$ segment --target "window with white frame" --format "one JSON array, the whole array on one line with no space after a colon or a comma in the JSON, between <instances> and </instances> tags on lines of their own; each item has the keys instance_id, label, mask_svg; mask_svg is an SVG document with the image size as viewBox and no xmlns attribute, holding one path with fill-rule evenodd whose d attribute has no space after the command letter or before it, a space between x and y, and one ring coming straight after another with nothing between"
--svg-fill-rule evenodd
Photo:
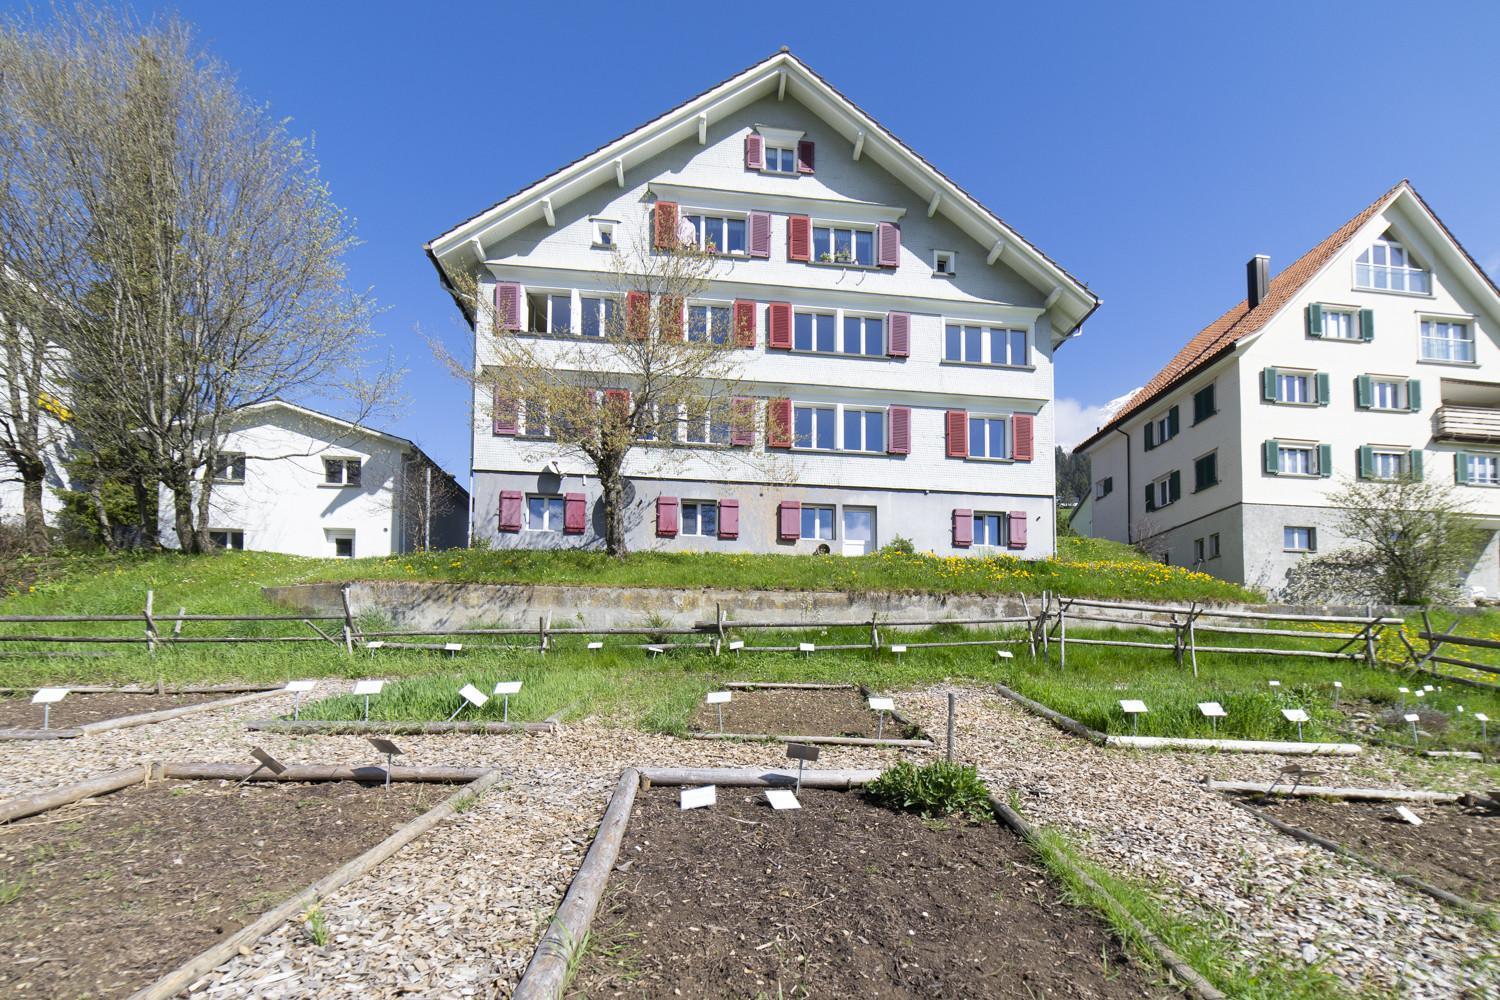
<instances>
[{"instance_id":1,"label":"window with white frame","mask_svg":"<svg viewBox=\"0 0 1500 1000\"><path fill-rule=\"evenodd\" d=\"M1314 402L1312 393L1313 373L1280 370L1276 371L1276 401L1281 403L1308 404Z\"/></svg>"},{"instance_id":2,"label":"window with white frame","mask_svg":"<svg viewBox=\"0 0 1500 1000\"><path fill-rule=\"evenodd\" d=\"M718 505L716 501L698 500L682 500L681 505L681 534L692 536L717 537L718 531Z\"/></svg>"},{"instance_id":3,"label":"window with white frame","mask_svg":"<svg viewBox=\"0 0 1500 1000\"><path fill-rule=\"evenodd\" d=\"M1211 559L1216 558L1220 556L1220 537L1219 533L1211 533L1208 537L1208 550L1207 557Z\"/></svg>"},{"instance_id":4,"label":"window with white frame","mask_svg":"<svg viewBox=\"0 0 1500 1000\"><path fill-rule=\"evenodd\" d=\"M1405 473L1409 452L1404 449L1387 449L1373 448L1370 453L1370 462L1369 469L1371 478L1382 480L1394 480L1399 478Z\"/></svg>"},{"instance_id":5,"label":"window with white frame","mask_svg":"<svg viewBox=\"0 0 1500 1000\"><path fill-rule=\"evenodd\" d=\"M726 400L701 400L689 403L685 408L684 439L690 443L728 445L731 440L730 409Z\"/></svg>"},{"instance_id":6,"label":"window with white frame","mask_svg":"<svg viewBox=\"0 0 1500 1000\"><path fill-rule=\"evenodd\" d=\"M951 250L933 250L933 270L935 275L939 276L950 277L956 274L956 252Z\"/></svg>"},{"instance_id":7,"label":"window with white frame","mask_svg":"<svg viewBox=\"0 0 1500 1000\"><path fill-rule=\"evenodd\" d=\"M977 324L947 323L945 329L945 346L944 357L945 361L1015 367L1025 366L1030 364L1027 332L1023 329L981 326Z\"/></svg>"},{"instance_id":8,"label":"window with white frame","mask_svg":"<svg viewBox=\"0 0 1500 1000\"><path fill-rule=\"evenodd\" d=\"M528 316L527 332L542 334L572 334L572 292L557 292L541 290L528 290L526 295Z\"/></svg>"},{"instance_id":9,"label":"window with white frame","mask_svg":"<svg viewBox=\"0 0 1500 1000\"><path fill-rule=\"evenodd\" d=\"M836 434L836 421L837 407L831 406L795 405L793 411L793 447L798 449L833 450L837 449Z\"/></svg>"},{"instance_id":10,"label":"window with white frame","mask_svg":"<svg viewBox=\"0 0 1500 1000\"><path fill-rule=\"evenodd\" d=\"M1429 294L1431 290L1431 274L1416 264L1407 250L1397 240L1384 235L1358 256L1355 266L1355 285L1359 288L1423 294Z\"/></svg>"},{"instance_id":11,"label":"window with white frame","mask_svg":"<svg viewBox=\"0 0 1500 1000\"><path fill-rule=\"evenodd\" d=\"M325 474L324 485L357 487L361 485L362 477L362 460L357 458L323 458Z\"/></svg>"},{"instance_id":12,"label":"window with white frame","mask_svg":"<svg viewBox=\"0 0 1500 1000\"><path fill-rule=\"evenodd\" d=\"M217 484L241 484L245 482L246 472L246 456L242 453L220 453L216 458L213 480Z\"/></svg>"},{"instance_id":13,"label":"window with white frame","mask_svg":"<svg viewBox=\"0 0 1500 1000\"><path fill-rule=\"evenodd\" d=\"M1398 379L1373 377L1370 382L1371 398L1371 408L1381 410L1407 410L1407 382L1404 378Z\"/></svg>"},{"instance_id":14,"label":"window with white frame","mask_svg":"<svg viewBox=\"0 0 1500 1000\"><path fill-rule=\"evenodd\" d=\"M609 249L615 247L615 229L618 223L615 219L593 218L591 222L592 228L592 243L594 247Z\"/></svg>"},{"instance_id":15,"label":"window with white frame","mask_svg":"<svg viewBox=\"0 0 1500 1000\"><path fill-rule=\"evenodd\" d=\"M1352 310L1323 306L1322 311L1322 335L1324 339L1356 341L1361 339L1357 313Z\"/></svg>"},{"instance_id":16,"label":"window with white frame","mask_svg":"<svg viewBox=\"0 0 1500 1000\"><path fill-rule=\"evenodd\" d=\"M208 533L210 542L213 547L220 550L244 550L244 531L237 529L211 529Z\"/></svg>"},{"instance_id":17,"label":"window with white frame","mask_svg":"<svg viewBox=\"0 0 1500 1000\"><path fill-rule=\"evenodd\" d=\"M355 533L351 531L327 531L327 538L333 544L334 557L352 559L356 556L355 545Z\"/></svg>"},{"instance_id":18,"label":"window with white frame","mask_svg":"<svg viewBox=\"0 0 1500 1000\"><path fill-rule=\"evenodd\" d=\"M695 244L701 249L709 252L727 255L743 255L747 254L747 218L744 214L722 213L693 213L683 215L684 222L691 227Z\"/></svg>"},{"instance_id":19,"label":"window with white frame","mask_svg":"<svg viewBox=\"0 0 1500 1000\"><path fill-rule=\"evenodd\" d=\"M641 440L647 442L667 442L680 440L678 407L656 403L652 403L641 433Z\"/></svg>"},{"instance_id":20,"label":"window with white frame","mask_svg":"<svg viewBox=\"0 0 1500 1000\"><path fill-rule=\"evenodd\" d=\"M531 532L554 533L562 533L564 526L564 497L555 495L528 494L527 499L525 530Z\"/></svg>"},{"instance_id":21,"label":"window with white frame","mask_svg":"<svg viewBox=\"0 0 1500 1000\"><path fill-rule=\"evenodd\" d=\"M1277 446L1277 469L1280 475L1292 475L1312 476L1317 474L1315 445L1283 444Z\"/></svg>"},{"instance_id":22,"label":"window with white frame","mask_svg":"<svg viewBox=\"0 0 1500 1000\"><path fill-rule=\"evenodd\" d=\"M972 544L976 546L998 548L1007 547L1009 542L1009 519L1007 514L1002 512L986 512L974 511L973 516L973 537Z\"/></svg>"},{"instance_id":23,"label":"window with white frame","mask_svg":"<svg viewBox=\"0 0 1500 1000\"><path fill-rule=\"evenodd\" d=\"M842 353L853 355L872 356L884 356L886 352L885 339L885 318L881 316L871 316L850 314L846 313L843 318Z\"/></svg>"},{"instance_id":24,"label":"window with white frame","mask_svg":"<svg viewBox=\"0 0 1500 1000\"><path fill-rule=\"evenodd\" d=\"M1154 446L1158 446L1175 437L1175 423L1172 417L1172 409L1151 421L1152 425Z\"/></svg>"},{"instance_id":25,"label":"window with white frame","mask_svg":"<svg viewBox=\"0 0 1500 1000\"><path fill-rule=\"evenodd\" d=\"M731 331L731 305L691 304L688 307L688 340L695 342L710 342L721 345L729 342Z\"/></svg>"},{"instance_id":26,"label":"window with white frame","mask_svg":"<svg viewBox=\"0 0 1500 1000\"><path fill-rule=\"evenodd\" d=\"M527 400L522 408L521 436L526 438L545 439L551 437L551 431L546 408L542 402L537 400Z\"/></svg>"},{"instance_id":27,"label":"window with white frame","mask_svg":"<svg viewBox=\"0 0 1500 1000\"><path fill-rule=\"evenodd\" d=\"M1307 526L1284 526L1284 550L1291 552L1311 552L1316 550L1316 533L1315 528Z\"/></svg>"},{"instance_id":28,"label":"window with white frame","mask_svg":"<svg viewBox=\"0 0 1500 1000\"><path fill-rule=\"evenodd\" d=\"M836 335L836 315L832 312L796 311L794 315L793 328L793 350L805 352L834 353L838 351L838 339Z\"/></svg>"},{"instance_id":29,"label":"window with white frame","mask_svg":"<svg viewBox=\"0 0 1500 1000\"><path fill-rule=\"evenodd\" d=\"M1500 485L1500 456L1489 454L1470 453L1466 455L1467 469L1467 483L1474 485L1495 486Z\"/></svg>"},{"instance_id":30,"label":"window with white frame","mask_svg":"<svg viewBox=\"0 0 1500 1000\"><path fill-rule=\"evenodd\" d=\"M594 337L606 337L617 332L617 300L608 297L584 295L580 297L580 331L583 336Z\"/></svg>"},{"instance_id":31,"label":"window with white frame","mask_svg":"<svg viewBox=\"0 0 1500 1000\"><path fill-rule=\"evenodd\" d=\"M833 506L803 505L801 509L801 524L800 537L804 539L830 541L834 539L834 510Z\"/></svg>"},{"instance_id":32,"label":"window with white frame","mask_svg":"<svg viewBox=\"0 0 1500 1000\"><path fill-rule=\"evenodd\" d=\"M886 411L882 409L863 409L852 407L845 407L843 411L843 450L849 451L875 453L884 453L886 449L885 431Z\"/></svg>"},{"instance_id":33,"label":"window with white frame","mask_svg":"<svg viewBox=\"0 0 1500 1000\"><path fill-rule=\"evenodd\" d=\"M1164 507L1173 502L1171 492L1171 474L1152 481L1151 486L1155 502L1155 507L1159 509Z\"/></svg>"},{"instance_id":34,"label":"window with white frame","mask_svg":"<svg viewBox=\"0 0 1500 1000\"><path fill-rule=\"evenodd\" d=\"M793 174L797 173L795 149L793 146L774 145L766 144L764 148L764 171L772 173Z\"/></svg>"},{"instance_id":35,"label":"window with white frame","mask_svg":"<svg viewBox=\"0 0 1500 1000\"><path fill-rule=\"evenodd\" d=\"M1471 363L1475 362L1475 350L1473 326L1466 321L1436 318L1424 318L1421 322L1421 359L1428 361Z\"/></svg>"},{"instance_id":36,"label":"window with white frame","mask_svg":"<svg viewBox=\"0 0 1500 1000\"><path fill-rule=\"evenodd\" d=\"M1104 477L1095 483L1095 499L1101 499L1107 496L1112 492L1113 486L1113 481L1112 477Z\"/></svg>"},{"instance_id":37,"label":"window with white frame","mask_svg":"<svg viewBox=\"0 0 1500 1000\"><path fill-rule=\"evenodd\" d=\"M875 232L873 228L843 224L825 223L812 226L812 261L819 263L853 264L858 266L875 267Z\"/></svg>"},{"instance_id":38,"label":"window with white frame","mask_svg":"<svg viewBox=\"0 0 1500 1000\"><path fill-rule=\"evenodd\" d=\"M968 453L971 458L1006 459L1010 458L1010 417L1001 415L970 415L968 419Z\"/></svg>"}]
</instances>

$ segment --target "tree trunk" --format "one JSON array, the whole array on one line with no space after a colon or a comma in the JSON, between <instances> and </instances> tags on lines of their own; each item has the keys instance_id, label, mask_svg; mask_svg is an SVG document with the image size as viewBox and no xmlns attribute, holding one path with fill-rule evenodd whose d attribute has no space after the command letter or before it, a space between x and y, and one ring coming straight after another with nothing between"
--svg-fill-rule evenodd
<instances>
[{"instance_id":1,"label":"tree trunk","mask_svg":"<svg viewBox=\"0 0 1500 1000\"><path fill-rule=\"evenodd\" d=\"M36 553L46 552L50 546L46 527L43 503L43 492L45 469L44 464L27 462L21 468L23 480L23 505L24 523L27 545L30 550Z\"/></svg>"},{"instance_id":2,"label":"tree trunk","mask_svg":"<svg viewBox=\"0 0 1500 1000\"><path fill-rule=\"evenodd\" d=\"M628 552L624 522L624 483L619 464L602 462L597 465L604 506L605 534L605 548L608 555L623 556Z\"/></svg>"},{"instance_id":3,"label":"tree trunk","mask_svg":"<svg viewBox=\"0 0 1500 1000\"><path fill-rule=\"evenodd\" d=\"M184 553L195 553L200 551L197 547L197 537L194 525L191 490L188 481L178 484L173 484L169 487L173 495L174 515L174 523L180 551Z\"/></svg>"},{"instance_id":4,"label":"tree trunk","mask_svg":"<svg viewBox=\"0 0 1500 1000\"><path fill-rule=\"evenodd\" d=\"M101 542L107 551L114 551L117 547L113 529L110 523L99 480L95 478L88 483L86 491L90 508L94 516L95 526Z\"/></svg>"},{"instance_id":5,"label":"tree trunk","mask_svg":"<svg viewBox=\"0 0 1500 1000\"><path fill-rule=\"evenodd\" d=\"M146 546L154 549L160 546L160 509L158 493L154 483L149 484L140 474L131 473L131 486L137 508L138 536L132 547Z\"/></svg>"},{"instance_id":6,"label":"tree trunk","mask_svg":"<svg viewBox=\"0 0 1500 1000\"><path fill-rule=\"evenodd\" d=\"M213 471L216 463L216 455L211 455L203 471L197 503L197 513L194 531L194 551L209 552L212 548L208 535L211 513Z\"/></svg>"}]
</instances>

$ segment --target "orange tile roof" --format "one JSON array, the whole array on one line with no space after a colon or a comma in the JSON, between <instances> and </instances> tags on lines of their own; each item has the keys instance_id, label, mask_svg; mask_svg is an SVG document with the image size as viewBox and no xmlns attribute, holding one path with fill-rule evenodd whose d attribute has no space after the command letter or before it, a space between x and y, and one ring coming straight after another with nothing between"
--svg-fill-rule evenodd
<instances>
[{"instance_id":1,"label":"orange tile roof","mask_svg":"<svg viewBox=\"0 0 1500 1000\"><path fill-rule=\"evenodd\" d=\"M1241 340L1257 332L1339 252L1365 223L1379 211L1404 187L1410 188L1408 180L1402 180L1321 242L1272 278L1266 298L1252 310L1244 299L1198 333L1105 424L1073 450L1080 453L1116 426L1145 409L1171 390L1225 355Z\"/></svg>"}]
</instances>

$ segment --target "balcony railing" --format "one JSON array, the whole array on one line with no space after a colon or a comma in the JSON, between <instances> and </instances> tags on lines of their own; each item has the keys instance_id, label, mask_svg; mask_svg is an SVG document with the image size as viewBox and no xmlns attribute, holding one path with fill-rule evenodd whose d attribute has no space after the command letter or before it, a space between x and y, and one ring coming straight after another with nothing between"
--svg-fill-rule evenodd
<instances>
[{"instance_id":1,"label":"balcony railing","mask_svg":"<svg viewBox=\"0 0 1500 1000\"><path fill-rule=\"evenodd\" d=\"M1500 407L1484 407L1447 404L1437 408L1434 417L1434 437L1438 439L1483 442L1500 442Z\"/></svg>"}]
</instances>

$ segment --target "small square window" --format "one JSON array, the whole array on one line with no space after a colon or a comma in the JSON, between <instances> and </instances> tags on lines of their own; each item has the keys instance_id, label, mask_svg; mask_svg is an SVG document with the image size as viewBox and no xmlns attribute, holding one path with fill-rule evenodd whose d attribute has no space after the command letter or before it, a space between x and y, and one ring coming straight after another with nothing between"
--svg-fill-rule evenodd
<instances>
[{"instance_id":1,"label":"small square window","mask_svg":"<svg viewBox=\"0 0 1500 1000\"><path fill-rule=\"evenodd\" d=\"M355 542L355 532L341 530L335 531L331 530L326 532L326 536L332 547L334 556L338 558L352 559L356 557Z\"/></svg>"},{"instance_id":2,"label":"small square window","mask_svg":"<svg viewBox=\"0 0 1500 1000\"><path fill-rule=\"evenodd\" d=\"M817 506L803 505L801 509L801 524L800 537L804 539L830 541L834 540L834 508L830 506Z\"/></svg>"},{"instance_id":3,"label":"small square window","mask_svg":"<svg viewBox=\"0 0 1500 1000\"><path fill-rule=\"evenodd\" d=\"M218 484L241 484L245 482L246 462L246 455L236 453L222 453L216 458L215 467L214 482Z\"/></svg>"},{"instance_id":4,"label":"small square window","mask_svg":"<svg viewBox=\"0 0 1500 1000\"><path fill-rule=\"evenodd\" d=\"M1291 552L1312 552L1316 550L1316 537L1315 528L1304 526L1284 526L1284 550Z\"/></svg>"},{"instance_id":5,"label":"small square window","mask_svg":"<svg viewBox=\"0 0 1500 1000\"><path fill-rule=\"evenodd\" d=\"M1112 477L1104 477L1095 484L1095 499L1102 499L1110 494L1113 488L1113 481Z\"/></svg>"},{"instance_id":6,"label":"small square window","mask_svg":"<svg viewBox=\"0 0 1500 1000\"><path fill-rule=\"evenodd\" d=\"M787 146L778 146L766 145L764 152L765 172L788 174L793 174L797 173L795 149Z\"/></svg>"},{"instance_id":7,"label":"small square window","mask_svg":"<svg viewBox=\"0 0 1500 1000\"><path fill-rule=\"evenodd\" d=\"M323 458L325 473L324 484L329 485L359 487L362 481L362 469L361 460L356 458L349 459L341 458Z\"/></svg>"},{"instance_id":8,"label":"small square window","mask_svg":"<svg viewBox=\"0 0 1500 1000\"><path fill-rule=\"evenodd\" d=\"M615 229L617 224L616 220L602 219L592 219L593 232L592 237L592 243L595 248L612 249L615 245Z\"/></svg>"},{"instance_id":9,"label":"small square window","mask_svg":"<svg viewBox=\"0 0 1500 1000\"><path fill-rule=\"evenodd\" d=\"M718 537L718 504L714 501L702 501L684 500L681 504L681 534L691 536Z\"/></svg>"},{"instance_id":10,"label":"small square window","mask_svg":"<svg viewBox=\"0 0 1500 1000\"><path fill-rule=\"evenodd\" d=\"M950 277L956 275L956 252L949 250L934 250L933 269L935 276Z\"/></svg>"},{"instance_id":11,"label":"small square window","mask_svg":"<svg viewBox=\"0 0 1500 1000\"><path fill-rule=\"evenodd\" d=\"M233 550L238 551L244 549L244 531L236 529L211 529L208 534L211 545L216 549L223 550Z\"/></svg>"}]
</instances>

